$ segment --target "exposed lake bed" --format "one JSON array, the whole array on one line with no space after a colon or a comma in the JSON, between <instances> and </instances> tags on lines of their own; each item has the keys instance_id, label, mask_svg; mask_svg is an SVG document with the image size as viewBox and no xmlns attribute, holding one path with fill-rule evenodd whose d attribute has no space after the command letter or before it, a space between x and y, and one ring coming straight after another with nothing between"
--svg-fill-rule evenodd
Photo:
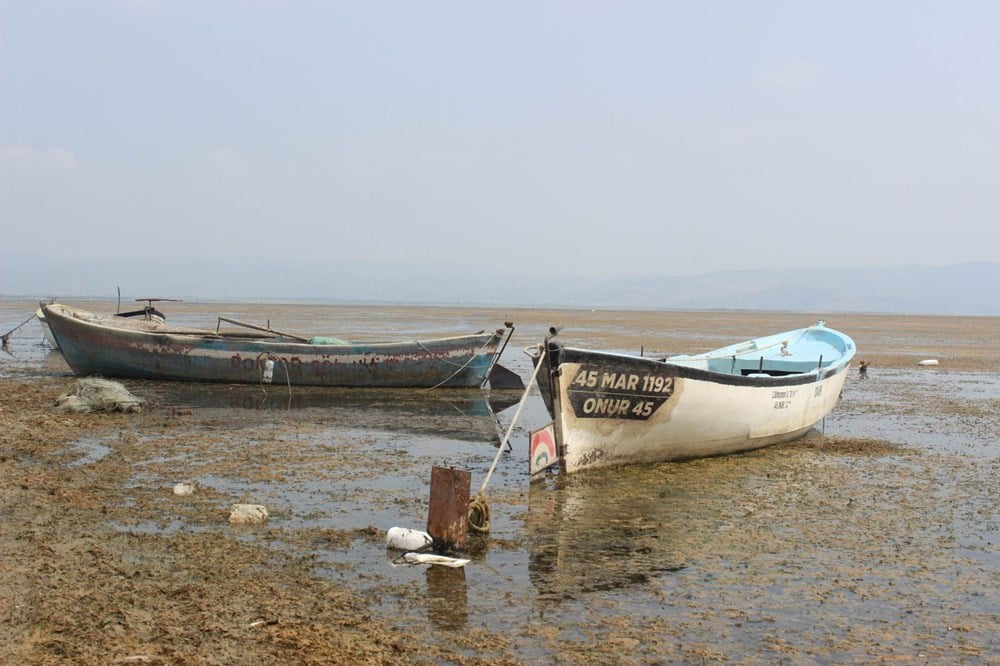
<instances>
[{"instance_id":1,"label":"exposed lake bed","mask_svg":"<svg viewBox=\"0 0 1000 666\"><path fill-rule=\"evenodd\" d=\"M998 660L1000 651L1000 351L997 318L826 315L827 323L855 337L861 358L872 362L867 380L852 371L839 405L818 430L795 442L733 456L602 470L528 486L526 431L548 420L537 394L532 397L487 492L492 510L492 537L464 571L402 566L383 545L389 526L424 527L432 465L470 470L475 493L496 453L498 434L512 419L510 396L463 391L361 391L216 386L126 381L128 389L149 402L142 414L80 415L55 412L51 403L74 382L57 353L47 354L29 337L14 339L13 356L0 365L0 463L4 480L0 545L3 555L0 661L112 661L133 656L164 662L330 661L499 663L541 660L583 663L731 660L749 661ZM526 378L530 364L518 348L539 342L549 325L564 326L562 337L587 346L656 353L691 352L810 323L819 315L787 313L631 312L179 303L171 320L195 325L216 314L272 322L286 330L386 339L493 328L509 318L519 327L503 361ZM264 503L272 516L263 527L230 527L227 509L236 502ZM30 303L4 300L2 323L18 324ZM182 480L197 486L191 496L174 496L170 488ZM916 361L934 357L942 364L925 370Z\"/></svg>"}]
</instances>

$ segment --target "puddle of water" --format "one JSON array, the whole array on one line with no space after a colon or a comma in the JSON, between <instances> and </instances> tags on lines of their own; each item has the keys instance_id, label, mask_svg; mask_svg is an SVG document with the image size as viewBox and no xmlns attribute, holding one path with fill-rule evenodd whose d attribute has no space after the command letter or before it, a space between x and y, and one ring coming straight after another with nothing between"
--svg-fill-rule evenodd
<instances>
[{"instance_id":1,"label":"puddle of water","mask_svg":"<svg viewBox=\"0 0 1000 666\"><path fill-rule=\"evenodd\" d=\"M101 440L90 438L85 438L74 442L73 447L83 455L65 466L72 468L95 463L99 461L109 454L112 449L101 442Z\"/></svg>"}]
</instances>

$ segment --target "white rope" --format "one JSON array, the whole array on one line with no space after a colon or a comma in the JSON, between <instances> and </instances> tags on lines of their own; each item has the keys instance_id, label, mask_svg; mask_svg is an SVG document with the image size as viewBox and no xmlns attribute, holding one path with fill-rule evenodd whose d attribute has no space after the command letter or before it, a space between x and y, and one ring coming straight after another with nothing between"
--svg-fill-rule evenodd
<instances>
[{"instance_id":1,"label":"white rope","mask_svg":"<svg viewBox=\"0 0 1000 666\"><path fill-rule=\"evenodd\" d=\"M508 441L514 427L525 404L531 388L535 381L538 373L543 364L546 352L547 351L543 348L539 356L533 373L526 387L513 418L501 443L490 469L483 482L478 495L483 495L483 494Z\"/></svg>"},{"instance_id":2,"label":"white rope","mask_svg":"<svg viewBox=\"0 0 1000 666\"><path fill-rule=\"evenodd\" d=\"M423 390L434 390L444 385L468 367L488 348L492 341L492 338L483 345L475 350L466 362L461 365L450 375L440 382L433 386L424 388ZM489 372L493 367L498 359L494 358L487 370L484 376L484 383L489 376ZM425 350L428 354L434 354L429 350L419 341L415 341L418 346ZM441 360L451 365L459 365L447 359L439 358Z\"/></svg>"}]
</instances>

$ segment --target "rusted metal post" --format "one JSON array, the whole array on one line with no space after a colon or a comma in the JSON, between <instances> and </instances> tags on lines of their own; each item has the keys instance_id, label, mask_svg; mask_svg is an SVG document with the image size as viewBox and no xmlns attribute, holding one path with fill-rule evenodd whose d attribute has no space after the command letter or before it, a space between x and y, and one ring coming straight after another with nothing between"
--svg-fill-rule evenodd
<instances>
[{"instance_id":1,"label":"rusted metal post","mask_svg":"<svg viewBox=\"0 0 1000 666\"><path fill-rule=\"evenodd\" d=\"M467 542L467 520L470 496L471 472L436 466L432 468L427 530L433 539L435 550L465 550Z\"/></svg>"}]
</instances>

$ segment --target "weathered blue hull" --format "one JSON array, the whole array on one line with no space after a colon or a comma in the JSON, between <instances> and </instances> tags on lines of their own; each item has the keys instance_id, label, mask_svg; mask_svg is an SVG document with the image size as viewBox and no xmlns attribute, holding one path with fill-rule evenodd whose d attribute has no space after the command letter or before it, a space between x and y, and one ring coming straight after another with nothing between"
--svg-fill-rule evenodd
<instances>
[{"instance_id":1,"label":"weathered blue hull","mask_svg":"<svg viewBox=\"0 0 1000 666\"><path fill-rule=\"evenodd\" d=\"M69 366L78 375L98 374L109 377L257 384L268 381L275 384L363 387L477 387L483 384L495 361L503 330L479 334L408 342L329 344L310 344L285 338L265 338L214 334L210 332L173 332L163 326L149 323L126 325L98 315L56 304L44 307L45 317ZM266 366L269 360L273 362L272 376L267 378Z\"/></svg>"}]
</instances>

